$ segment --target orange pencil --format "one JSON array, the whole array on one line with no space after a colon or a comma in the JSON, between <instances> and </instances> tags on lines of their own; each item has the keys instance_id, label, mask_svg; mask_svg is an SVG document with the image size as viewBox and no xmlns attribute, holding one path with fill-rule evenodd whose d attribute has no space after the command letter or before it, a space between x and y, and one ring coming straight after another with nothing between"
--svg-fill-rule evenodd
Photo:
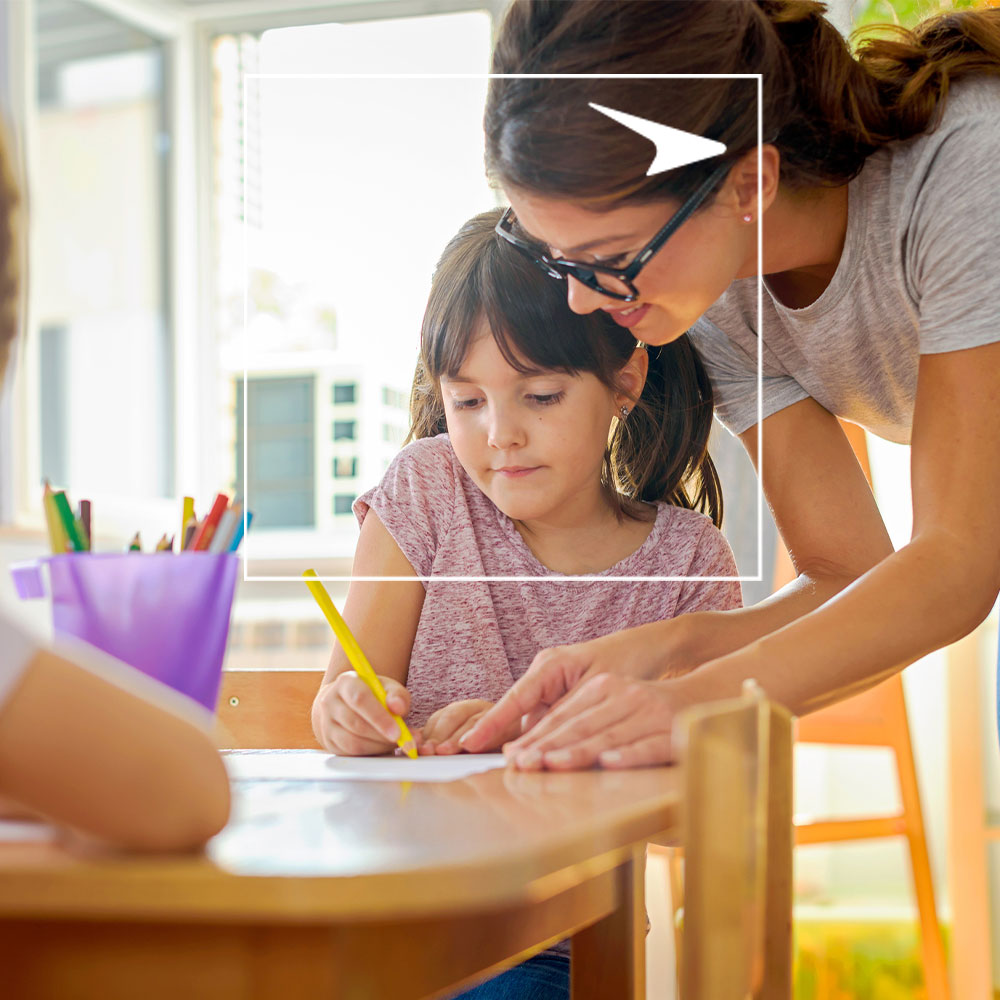
<instances>
[{"instance_id":1,"label":"orange pencil","mask_svg":"<svg viewBox=\"0 0 1000 1000\"><path fill-rule=\"evenodd\" d=\"M229 503L229 497L224 493L219 493L216 498L209 513L199 527L191 542L190 548L196 551L207 550L212 537L221 518Z\"/></svg>"}]
</instances>

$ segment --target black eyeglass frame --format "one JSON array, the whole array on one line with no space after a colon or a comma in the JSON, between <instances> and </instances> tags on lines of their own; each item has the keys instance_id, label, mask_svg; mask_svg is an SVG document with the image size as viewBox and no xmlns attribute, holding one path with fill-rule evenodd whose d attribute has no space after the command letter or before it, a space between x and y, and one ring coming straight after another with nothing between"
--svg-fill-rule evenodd
<instances>
[{"instance_id":1,"label":"black eyeglass frame","mask_svg":"<svg viewBox=\"0 0 1000 1000\"><path fill-rule=\"evenodd\" d=\"M561 280L571 276L603 295L625 302L634 302L640 295L633 282L651 259L680 227L700 206L719 181L733 165L726 163L719 165L688 198L624 269L549 256L540 245L523 239L513 232L514 214L512 208L507 208L494 228L498 235L531 258L533 262L551 277ZM629 290L628 294L607 289L600 284L596 273L605 274L622 282Z\"/></svg>"}]
</instances>

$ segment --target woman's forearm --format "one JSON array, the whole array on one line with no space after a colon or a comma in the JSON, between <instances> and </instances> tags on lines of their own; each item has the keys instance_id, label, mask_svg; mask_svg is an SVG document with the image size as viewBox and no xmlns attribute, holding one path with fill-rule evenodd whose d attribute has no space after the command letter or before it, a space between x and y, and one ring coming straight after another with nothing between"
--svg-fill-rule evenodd
<instances>
[{"instance_id":1,"label":"woman's forearm","mask_svg":"<svg viewBox=\"0 0 1000 1000\"><path fill-rule=\"evenodd\" d=\"M894 553L818 609L713 660L671 684L684 704L736 696L745 677L756 678L769 696L797 714L805 714L868 687L929 652L960 639L986 617L997 595L997 562L970 543L962 548L952 534L930 532Z\"/></svg>"},{"instance_id":2,"label":"woman's forearm","mask_svg":"<svg viewBox=\"0 0 1000 1000\"><path fill-rule=\"evenodd\" d=\"M803 574L757 605L736 610L696 612L663 624L667 627L675 626L678 636L667 644L668 654L665 659L663 675L685 674L704 664L741 649L814 611L841 592L856 579L855 575L814 574Z\"/></svg>"}]
</instances>

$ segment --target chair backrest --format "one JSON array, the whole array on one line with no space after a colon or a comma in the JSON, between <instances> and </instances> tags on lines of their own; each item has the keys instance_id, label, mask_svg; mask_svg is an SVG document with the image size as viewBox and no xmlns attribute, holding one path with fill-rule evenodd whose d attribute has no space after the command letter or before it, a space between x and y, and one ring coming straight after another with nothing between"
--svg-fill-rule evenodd
<instances>
[{"instance_id":1,"label":"chair backrest","mask_svg":"<svg viewBox=\"0 0 1000 1000\"><path fill-rule=\"evenodd\" d=\"M697 707L678 720L684 787L685 906L680 995L687 1000L725 1000L750 997L760 1000L788 1000L791 995L792 843L792 751L791 716L786 710L767 701L751 681L743 698Z\"/></svg>"},{"instance_id":2,"label":"chair backrest","mask_svg":"<svg viewBox=\"0 0 1000 1000\"><path fill-rule=\"evenodd\" d=\"M221 749L301 749L319 747L312 732L310 716L311 705L323 677L322 670L226 670L223 675L218 703L215 742Z\"/></svg>"},{"instance_id":3,"label":"chair backrest","mask_svg":"<svg viewBox=\"0 0 1000 1000\"><path fill-rule=\"evenodd\" d=\"M901 673L897 673L874 687L815 712L798 718L795 727L796 738L799 742L825 744L905 747L908 743L908 721Z\"/></svg>"}]
</instances>

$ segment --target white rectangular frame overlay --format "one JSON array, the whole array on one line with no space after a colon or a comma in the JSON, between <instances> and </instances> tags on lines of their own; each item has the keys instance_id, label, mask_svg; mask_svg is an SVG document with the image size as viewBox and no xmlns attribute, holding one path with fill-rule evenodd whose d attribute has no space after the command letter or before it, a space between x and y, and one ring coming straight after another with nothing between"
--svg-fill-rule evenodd
<instances>
[{"instance_id":1,"label":"white rectangular frame overlay","mask_svg":"<svg viewBox=\"0 0 1000 1000\"><path fill-rule=\"evenodd\" d=\"M596 79L756 79L757 85L758 206L763 201L759 158L763 137L762 106L762 74L430 74L283 74L249 73L243 75L243 141L246 149L247 104L251 91L246 85L248 80L293 79L409 80L414 79ZM757 480L757 574L752 576L617 576L593 575L515 576L455 576L443 575L413 577L407 576L323 576L318 579L329 582L429 581L442 582L531 582L535 583L622 582L761 582L763 578L763 492L759 476ZM763 460L762 349L762 274L757 274L757 440L758 468ZM249 308L248 255L246 218L244 213L243 225L244 275L244 347L249 352L248 312ZM244 539L247 535L246 517L249 506L247 453L248 441L247 407L244 402L243 454ZM248 556L243 561L243 582L302 582L299 576L248 575ZM757 212L757 260L762 262L762 212ZM243 380L243 400L247 399L248 368L245 357ZM243 172L244 200L246 204L246 171Z\"/></svg>"}]
</instances>

